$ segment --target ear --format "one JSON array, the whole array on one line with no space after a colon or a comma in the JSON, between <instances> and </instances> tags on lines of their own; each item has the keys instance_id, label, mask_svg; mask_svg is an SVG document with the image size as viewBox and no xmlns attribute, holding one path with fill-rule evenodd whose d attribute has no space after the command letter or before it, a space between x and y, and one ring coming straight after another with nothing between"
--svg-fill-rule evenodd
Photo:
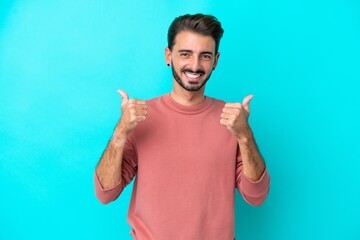
<instances>
[{"instance_id":1,"label":"ear","mask_svg":"<svg viewBox=\"0 0 360 240\"><path fill-rule=\"evenodd\" d=\"M165 49L165 63L169 65L171 65L172 61L171 55L171 51L168 47L166 48Z\"/></svg>"},{"instance_id":2,"label":"ear","mask_svg":"<svg viewBox=\"0 0 360 240\"><path fill-rule=\"evenodd\" d=\"M218 60L220 56L220 52L216 53L214 60L213 67L213 69L215 69L218 63Z\"/></svg>"}]
</instances>

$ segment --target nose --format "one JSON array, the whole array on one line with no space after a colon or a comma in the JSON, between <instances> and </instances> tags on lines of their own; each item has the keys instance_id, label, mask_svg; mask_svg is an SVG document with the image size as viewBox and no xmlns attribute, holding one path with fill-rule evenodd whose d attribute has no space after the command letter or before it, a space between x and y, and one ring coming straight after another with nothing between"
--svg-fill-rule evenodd
<instances>
[{"instance_id":1,"label":"nose","mask_svg":"<svg viewBox=\"0 0 360 240\"><path fill-rule=\"evenodd\" d=\"M196 71L201 69L201 62L199 58L200 57L194 56L191 61L189 65L192 70L192 71L196 72Z\"/></svg>"}]
</instances>

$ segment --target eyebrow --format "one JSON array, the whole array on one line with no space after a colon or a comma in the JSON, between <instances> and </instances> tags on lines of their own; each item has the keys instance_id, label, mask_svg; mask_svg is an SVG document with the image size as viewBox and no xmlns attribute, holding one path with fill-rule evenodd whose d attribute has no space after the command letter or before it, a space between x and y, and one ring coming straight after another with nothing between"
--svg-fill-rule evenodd
<instances>
[{"instance_id":1,"label":"eyebrow","mask_svg":"<svg viewBox=\"0 0 360 240\"><path fill-rule=\"evenodd\" d=\"M183 52L188 53L193 53L193 51L191 50L185 49L181 49L177 51L181 53ZM212 55L214 54L210 51L205 51L200 53L201 54L208 54Z\"/></svg>"}]
</instances>

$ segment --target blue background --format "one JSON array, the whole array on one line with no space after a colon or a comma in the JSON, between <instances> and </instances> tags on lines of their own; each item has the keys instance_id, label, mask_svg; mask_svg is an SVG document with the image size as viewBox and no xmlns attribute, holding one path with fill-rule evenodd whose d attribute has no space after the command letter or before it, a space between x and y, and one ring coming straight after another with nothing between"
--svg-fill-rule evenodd
<instances>
[{"instance_id":1,"label":"blue background","mask_svg":"<svg viewBox=\"0 0 360 240\"><path fill-rule=\"evenodd\" d=\"M225 32L220 47L221 57L217 68L207 86L206 94L229 101L240 101L248 94L253 93L250 122L271 175L271 190L267 200L261 207L250 207L236 192L236 234L239 239L360 239L360 217L359 140L360 20L360 2L356 0L284 0L264 1L251 0L233 1L153 1L127 0L123 1L61 0L0 0L0 239L131 239L126 218L132 186L128 186L118 200L108 205L102 205L95 197L93 187L93 171L120 115L120 98L115 89L124 89L133 97L147 99L169 92L171 88L171 70L165 65L164 51L168 26L175 17L187 13L212 13L222 22Z\"/></svg>"}]
</instances>

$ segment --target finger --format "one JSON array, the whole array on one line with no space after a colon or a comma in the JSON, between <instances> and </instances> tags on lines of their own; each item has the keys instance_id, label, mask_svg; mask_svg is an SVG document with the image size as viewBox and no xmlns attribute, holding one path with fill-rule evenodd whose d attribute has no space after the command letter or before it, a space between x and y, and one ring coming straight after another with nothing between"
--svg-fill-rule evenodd
<instances>
[{"instance_id":1,"label":"finger","mask_svg":"<svg viewBox=\"0 0 360 240\"><path fill-rule=\"evenodd\" d=\"M234 114L228 113L222 113L221 116L222 119L226 119L235 120L236 116Z\"/></svg>"},{"instance_id":2,"label":"finger","mask_svg":"<svg viewBox=\"0 0 360 240\"><path fill-rule=\"evenodd\" d=\"M130 103L142 105L146 104L146 101L138 99L130 99L129 102Z\"/></svg>"},{"instance_id":3,"label":"finger","mask_svg":"<svg viewBox=\"0 0 360 240\"><path fill-rule=\"evenodd\" d=\"M221 123L224 125L231 125L231 127L234 123L234 119L230 118L221 118L220 120L220 124Z\"/></svg>"},{"instance_id":4,"label":"finger","mask_svg":"<svg viewBox=\"0 0 360 240\"><path fill-rule=\"evenodd\" d=\"M228 121L230 120L222 119L220 120L220 124L228 128L229 130L232 126L232 124Z\"/></svg>"},{"instance_id":5,"label":"finger","mask_svg":"<svg viewBox=\"0 0 360 240\"><path fill-rule=\"evenodd\" d=\"M241 110L240 108L232 108L227 107L223 108L223 113L235 114L239 114Z\"/></svg>"},{"instance_id":6,"label":"finger","mask_svg":"<svg viewBox=\"0 0 360 240\"><path fill-rule=\"evenodd\" d=\"M226 126L230 125L229 124L229 121L226 119L222 118L221 120L220 118L220 124Z\"/></svg>"},{"instance_id":7,"label":"finger","mask_svg":"<svg viewBox=\"0 0 360 240\"><path fill-rule=\"evenodd\" d=\"M251 94L244 98L243 102L243 106L246 111L249 112L250 112L250 101L254 96Z\"/></svg>"},{"instance_id":8,"label":"finger","mask_svg":"<svg viewBox=\"0 0 360 240\"><path fill-rule=\"evenodd\" d=\"M131 99L128 103L127 109L128 108L130 110L138 111L139 110L147 110L147 106L144 104L139 104L131 103Z\"/></svg>"},{"instance_id":9,"label":"finger","mask_svg":"<svg viewBox=\"0 0 360 240\"><path fill-rule=\"evenodd\" d=\"M129 100L128 94L124 91L122 90L117 90L117 92L121 95L122 99L122 102L121 107L123 107Z\"/></svg>"},{"instance_id":10,"label":"finger","mask_svg":"<svg viewBox=\"0 0 360 240\"><path fill-rule=\"evenodd\" d=\"M226 103L225 106L225 108L241 108L242 104L240 103Z\"/></svg>"},{"instance_id":11,"label":"finger","mask_svg":"<svg viewBox=\"0 0 360 240\"><path fill-rule=\"evenodd\" d=\"M138 116L137 119L138 122L141 122L145 120L146 118L146 116Z\"/></svg>"},{"instance_id":12,"label":"finger","mask_svg":"<svg viewBox=\"0 0 360 240\"><path fill-rule=\"evenodd\" d=\"M146 116L147 114L147 110L138 110L135 112L136 116Z\"/></svg>"}]
</instances>

